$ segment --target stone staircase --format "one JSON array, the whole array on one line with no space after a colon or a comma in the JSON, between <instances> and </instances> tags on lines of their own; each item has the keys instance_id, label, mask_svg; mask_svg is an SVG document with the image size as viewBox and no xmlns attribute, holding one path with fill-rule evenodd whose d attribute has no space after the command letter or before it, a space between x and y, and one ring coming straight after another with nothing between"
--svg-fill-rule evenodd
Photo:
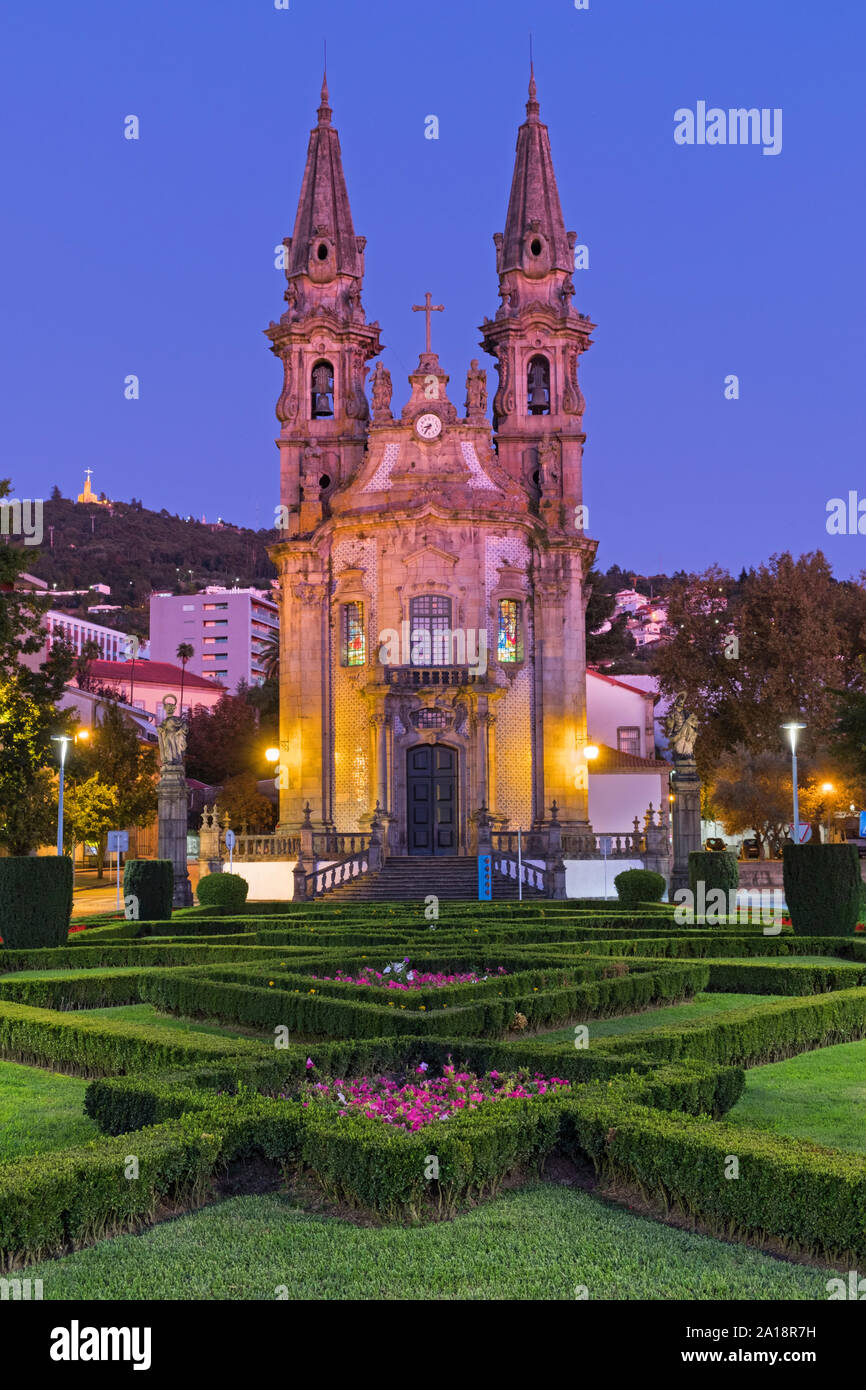
<instances>
[{"instance_id":1,"label":"stone staircase","mask_svg":"<svg viewBox=\"0 0 866 1390\"><path fill-rule=\"evenodd\" d=\"M473 856L411 857L390 856L380 871L361 875L322 896L322 902L395 902L404 901L423 902L427 896L433 895L442 900L478 901L478 877L477 858ZM515 901L519 898L517 884L494 872L493 900ZM523 899L543 900L543 894L524 885Z\"/></svg>"}]
</instances>

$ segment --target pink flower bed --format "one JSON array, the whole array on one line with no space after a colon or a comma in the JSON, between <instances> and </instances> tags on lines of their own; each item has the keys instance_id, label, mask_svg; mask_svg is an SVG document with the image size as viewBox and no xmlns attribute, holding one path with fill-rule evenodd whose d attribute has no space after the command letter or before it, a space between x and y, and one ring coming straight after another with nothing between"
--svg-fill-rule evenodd
<instances>
[{"instance_id":1,"label":"pink flower bed","mask_svg":"<svg viewBox=\"0 0 866 1390\"><path fill-rule=\"evenodd\" d=\"M334 976L312 976L312 979L364 986L375 986L402 991L425 988L439 988L450 985L480 983L488 979L489 975L479 977L476 972L448 974L410 969L409 958L388 965L381 971L376 971L369 967L363 967L355 977L338 970ZM493 974L500 978L508 973L501 965Z\"/></svg>"},{"instance_id":2,"label":"pink flower bed","mask_svg":"<svg viewBox=\"0 0 866 1390\"><path fill-rule=\"evenodd\" d=\"M450 1063L444 1067L442 1077L427 1077L428 1064L422 1062L414 1071L412 1080L396 1080L383 1076L350 1080L337 1079L306 1083L301 1092L301 1105L322 1104L338 1108L337 1112L341 1118L351 1114L377 1119L407 1131L414 1131L437 1121L444 1121L457 1114L477 1109L480 1105L508 1099L531 1099L571 1087L569 1081L522 1069L504 1073L492 1071L480 1076L468 1071L459 1071Z\"/></svg>"}]
</instances>

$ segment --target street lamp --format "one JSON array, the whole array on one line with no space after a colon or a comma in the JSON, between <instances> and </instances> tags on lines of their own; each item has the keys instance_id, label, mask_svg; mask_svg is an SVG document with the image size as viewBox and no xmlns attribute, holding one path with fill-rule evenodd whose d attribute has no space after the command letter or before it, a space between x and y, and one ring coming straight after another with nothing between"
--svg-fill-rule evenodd
<instances>
[{"instance_id":1,"label":"street lamp","mask_svg":"<svg viewBox=\"0 0 866 1390\"><path fill-rule=\"evenodd\" d=\"M278 748L270 747L265 752L265 758L270 763L276 763L279 759L280 753Z\"/></svg>"},{"instance_id":2,"label":"street lamp","mask_svg":"<svg viewBox=\"0 0 866 1390\"><path fill-rule=\"evenodd\" d=\"M599 747L590 744L585 746L583 749L583 757L589 761L592 761L598 758L599 754Z\"/></svg>"},{"instance_id":3,"label":"street lamp","mask_svg":"<svg viewBox=\"0 0 866 1390\"><path fill-rule=\"evenodd\" d=\"M52 736L52 741L57 742L60 746L59 752L60 760L59 787L57 846L57 856L63 856L63 815L64 793L64 770L67 746L71 740L66 734L59 736Z\"/></svg>"},{"instance_id":4,"label":"street lamp","mask_svg":"<svg viewBox=\"0 0 866 1390\"><path fill-rule=\"evenodd\" d=\"M792 720L781 726L788 731L791 745L792 761L793 807L794 814L793 831L794 843L799 844L799 814L797 768L797 759L796 748L799 731L805 728L806 724L801 721Z\"/></svg>"}]
</instances>

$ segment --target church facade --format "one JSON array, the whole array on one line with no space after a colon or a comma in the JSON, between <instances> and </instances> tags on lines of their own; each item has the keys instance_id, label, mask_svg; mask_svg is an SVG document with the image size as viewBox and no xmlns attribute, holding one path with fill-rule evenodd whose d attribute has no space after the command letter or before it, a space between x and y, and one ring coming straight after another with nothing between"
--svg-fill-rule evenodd
<instances>
[{"instance_id":1,"label":"church facade","mask_svg":"<svg viewBox=\"0 0 866 1390\"><path fill-rule=\"evenodd\" d=\"M375 815L387 822L391 853L422 856L474 853L479 815L489 814L494 828L542 831L555 816L565 832L588 832L585 619L586 579L597 547L583 528L582 472L584 400L577 377L594 325L573 306L574 232L566 232L550 148L532 77L503 231L494 236L496 259L490 294L500 305L481 327L481 345L496 367L489 415L486 372L472 359L463 390L456 392L432 345L437 307L425 296L426 346L401 400L380 361L380 323L368 322L363 305L365 238L356 235L326 83L310 141L293 235L285 240L286 310L265 332L284 372L278 403L281 537L271 552L280 574L280 832L294 833L301 825L347 833L368 829Z\"/></svg>"}]
</instances>

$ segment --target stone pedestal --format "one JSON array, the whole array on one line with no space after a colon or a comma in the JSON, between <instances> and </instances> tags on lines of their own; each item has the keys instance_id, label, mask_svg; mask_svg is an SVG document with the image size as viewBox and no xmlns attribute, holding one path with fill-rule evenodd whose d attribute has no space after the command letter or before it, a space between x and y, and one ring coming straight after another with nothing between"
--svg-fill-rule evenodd
<instances>
[{"instance_id":1,"label":"stone pedestal","mask_svg":"<svg viewBox=\"0 0 866 1390\"><path fill-rule=\"evenodd\" d=\"M174 875L173 907L192 907L193 897L187 866L187 815L188 801L186 780L182 766L164 766L157 786L158 804L158 858L172 860Z\"/></svg>"},{"instance_id":2,"label":"stone pedestal","mask_svg":"<svg viewBox=\"0 0 866 1390\"><path fill-rule=\"evenodd\" d=\"M702 849L701 828L701 803L700 784L693 756L674 753L675 774L672 779L672 789L674 794L673 811L673 838L674 858L671 885L672 892L689 887L688 864L689 853Z\"/></svg>"}]
</instances>

